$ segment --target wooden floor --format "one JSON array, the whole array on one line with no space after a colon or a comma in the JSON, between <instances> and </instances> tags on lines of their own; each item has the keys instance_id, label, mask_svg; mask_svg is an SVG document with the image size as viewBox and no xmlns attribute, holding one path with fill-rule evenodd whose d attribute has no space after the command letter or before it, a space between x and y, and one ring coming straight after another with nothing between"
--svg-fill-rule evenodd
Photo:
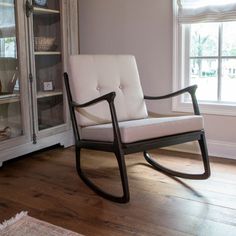
<instances>
[{"instance_id":1,"label":"wooden floor","mask_svg":"<svg viewBox=\"0 0 236 236\"><path fill-rule=\"evenodd\" d=\"M76 174L73 148L57 148L33 154L4 164L0 171L0 221L10 218L20 211L28 211L30 216L49 222L86 235L102 236L141 235L186 235L223 236L236 235L236 162L232 161L214 159L211 164L212 168L212 175L210 179L202 181L194 180L181 180L168 177L154 170L147 165L141 154L130 155L126 157L131 195L131 201L127 204L116 204L103 199L92 192L79 178ZM119 191L119 182L118 173L111 154L97 153L90 151L83 151L84 167L89 175L98 183L112 191ZM201 163L197 156L164 151L158 151L151 153L164 164L170 167L194 172L201 171ZM92 158L96 164L92 165Z\"/></svg>"}]
</instances>

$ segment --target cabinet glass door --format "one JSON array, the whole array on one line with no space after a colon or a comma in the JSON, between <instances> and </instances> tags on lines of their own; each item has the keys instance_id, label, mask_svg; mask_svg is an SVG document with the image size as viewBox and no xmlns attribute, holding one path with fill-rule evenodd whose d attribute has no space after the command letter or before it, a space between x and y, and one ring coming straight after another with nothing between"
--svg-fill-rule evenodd
<instances>
[{"instance_id":1,"label":"cabinet glass door","mask_svg":"<svg viewBox=\"0 0 236 236\"><path fill-rule=\"evenodd\" d=\"M22 126L21 111L21 106L20 99L21 101L20 90L20 81L18 67L17 44L16 30L15 1L13 0L0 0L0 142L19 136L23 134Z\"/></svg>"},{"instance_id":2,"label":"cabinet glass door","mask_svg":"<svg viewBox=\"0 0 236 236\"><path fill-rule=\"evenodd\" d=\"M62 74L62 64L61 20L61 8L59 0L45 0L41 1L33 0L33 31L34 49L36 84L38 125L38 131L64 124L64 114Z\"/></svg>"}]
</instances>

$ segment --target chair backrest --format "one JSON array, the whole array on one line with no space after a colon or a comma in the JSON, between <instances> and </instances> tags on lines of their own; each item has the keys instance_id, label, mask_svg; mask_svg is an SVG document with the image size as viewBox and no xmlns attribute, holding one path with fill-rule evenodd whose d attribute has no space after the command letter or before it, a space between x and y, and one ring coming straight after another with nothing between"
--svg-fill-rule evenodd
<instances>
[{"instance_id":1,"label":"chair backrest","mask_svg":"<svg viewBox=\"0 0 236 236\"><path fill-rule=\"evenodd\" d=\"M115 105L118 121L120 121L147 118L148 115L141 86L137 67L135 57L130 55L74 55L70 57L70 84L73 100L78 103L81 104L113 91L116 92ZM76 115L78 124L81 126L87 126L111 122L111 119L109 107L106 101L94 105L84 109L79 109Z\"/></svg>"}]
</instances>

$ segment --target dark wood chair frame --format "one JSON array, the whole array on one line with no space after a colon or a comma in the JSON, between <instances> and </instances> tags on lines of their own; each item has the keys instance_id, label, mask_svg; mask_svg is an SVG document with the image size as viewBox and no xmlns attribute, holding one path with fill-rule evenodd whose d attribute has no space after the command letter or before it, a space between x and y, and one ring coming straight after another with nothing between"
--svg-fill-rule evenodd
<instances>
[{"instance_id":1,"label":"dark wood chair frame","mask_svg":"<svg viewBox=\"0 0 236 236\"><path fill-rule=\"evenodd\" d=\"M64 79L66 88L69 107L75 140L76 156L76 168L79 175L86 185L99 195L109 200L120 203L124 203L128 202L130 198L128 180L124 155L139 152L143 152L145 160L157 170L169 175L183 178L196 179L207 179L210 175L210 167L204 130L196 131L161 137L153 139L145 140L132 143L122 143L114 102L116 94L115 92L111 92L83 104L78 104L73 101L69 84L69 78L67 73L64 73ZM104 191L93 183L84 173L81 168L80 151L82 149L89 149L101 151L112 152L115 154L118 164L121 180L123 192L123 196L116 196ZM152 159L147 150L149 150L188 142L197 140L199 143L204 168L204 172L201 174L189 174L175 171L162 166ZM112 123L114 136L114 142L109 142L80 139L79 131L75 115L75 108L84 108L106 100L110 109ZM167 95L154 97L150 96L144 96L144 99L151 100L157 100L170 98L187 92L190 94L192 101L194 113L196 115L200 115L200 113L195 93L198 86L193 85Z\"/></svg>"}]
</instances>

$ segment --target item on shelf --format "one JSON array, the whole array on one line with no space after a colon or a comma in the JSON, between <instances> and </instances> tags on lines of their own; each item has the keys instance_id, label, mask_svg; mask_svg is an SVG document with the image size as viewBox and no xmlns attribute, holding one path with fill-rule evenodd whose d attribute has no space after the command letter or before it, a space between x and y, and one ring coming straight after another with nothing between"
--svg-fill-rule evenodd
<instances>
[{"instance_id":1,"label":"item on shelf","mask_svg":"<svg viewBox=\"0 0 236 236\"><path fill-rule=\"evenodd\" d=\"M8 127L6 127L2 130L0 130L0 141L6 140L6 139L10 138L11 134L11 128L7 126Z\"/></svg>"},{"instance_id":2,"label":"item on shelf","mask_svg":"<svg viewBox=\"0 0 236 236\"><path fill-rule=\"evenodd\" d=\"M55 46L55 42L56 38L54 37L34 37L34 41L35 51L47 51L54 50L56 45Z\"/></svg>"},{"instance_id":3,"label":"item on shelf","mask_svg":"<svg viewBox=\"0 0 236 236\"><path fill-rule=\"evenodd\" d=\"M47 81L49 82L43 82L43 91L53 91L54 89L53 82L51 81Z\"/></svg>"},{"instance_id":4,"label":"item on shelf","mask_svg":"<svg viewBox=\"0 0 236 236\"><path fill-rule=\"evenodd\" d=\"M14 91L14 90L16 83L18 79L18 76L17 67L16 70L13 75L11 79L8 84L8 91L11 95Z\"/></svg>"},{"instance_id":5,"label":"item on shelf","mask_svg":"<svg viewBox=\"0 0 236 236\"><path fill-rule=\"evenodd\" d=\"M46 7L47 3L47 0L34 0L34 3L39 6L42 7Z\"/></svg>"},{"instance_id":6,"label":"item on shelf","mask_svg":"<svg viewBox=\"0 0 236 236\"><path fill-rule=\"evenodd\" d=\"M0 79L0 95L2 91L2 84Z\"/></svg>"}]
</instances>

